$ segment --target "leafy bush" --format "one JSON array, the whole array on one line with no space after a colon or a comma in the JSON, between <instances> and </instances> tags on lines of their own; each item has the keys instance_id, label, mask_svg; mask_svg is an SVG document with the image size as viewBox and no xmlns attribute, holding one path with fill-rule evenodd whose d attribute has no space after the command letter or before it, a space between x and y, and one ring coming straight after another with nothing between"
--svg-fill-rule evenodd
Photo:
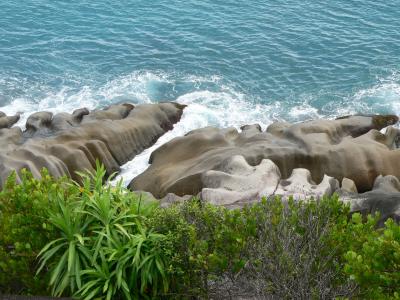
<instances>
[{"instance_id":1,"label":"leafy bush","mask_svg":"<svg viewBox=\"0 0 400 300\"><path fill-rule=\"evenodd\" d=\"M292 200L283 203L279 198L264 200L260 203L238 210L230 210L208 204L202 204L197 198L165 209L158 209L149 222L149 226L166 235L173 241L173 254L168 270L171 282L170 294L172 298L200 296L204 298L227 298L250 297L294 299L301 298L313 299L340 298L384 299L397 296L399 291L400 253L399 225L390 220L386 222L386 229L377 229L379 215L369 216L365 222L359 214L351 214L348 206L340 202L337 196L316 200L296 202Z\"/></svg>"},{"instance_id":2,"label":"leafy bush","mask_svg":"<svg viewBox=\"0 0 400 300\"><path fill-rule=\"evenodd\" d=\"M248 209L245 213L251 221L257 223L256 235L252 237L246 248L246 257L250 258L241 275L243 281L250 290L254 291L258 297L276 297L280 299L331 299L342 297L352 296L354 289L353 284L341 273L343 250L340 245L332 242L336 234L338 224L345 224L349 214L349 208L341 203L336 196L307 202L290 200L286 204L278 198L269 201L265 200L262 203Z\"/></svg>"},{"instance_id":3,"label":"leafy bush","mask_svg":"<svg viewBox=\"0 0 400 300\"><path fill-rule=\"evenodd\" d=\"M358 214L350 215L349 208L334 197L305 201L269 199L242 209L231 210L203 203L197 198L161 209L156 202L142 198L118 185L114 187L105 184L105 169L98 164L95 175L82 174L81 185L67 178L53 179L43 170L41 180L34 179L28 172L22 172L20 184L16 184L16 174L11 175L0 194L0 291L10 293L43 294L50 286L52 295L62 295L85 299L90 299L229 298L251 297L288 299L297 298L334 298L389 299L399 297L400 269L400 226L389 219L384 228L377 228L379 216L362 217Z\"/></svg>"},{"instance_id":4,"label":"leafy bush","mask_svg":"<svg viewBox=\"0 0 400 300\"><path fill-rule=\"evenodd\" d=\"M251 228L246 225L243 214L238 210L228 210L222 207L217 207L210 204L202 205L198 199L193 199L182 204L173 206L166 209L159 209L149 221L149 226L164 234L172 241L173 248L168 273L171 278L171 295L174 299L179 296L184 298L198 296L207 297L214 294L219 280L226 276L235 275L243 266L245 261L242 252L244 248L245 241L250 235Z\"/></svg>"},{"instance_id":5,"label":"leafy bush","mask_svg":"<svg viewBox=\"0 0 400 300\"><path fill-rule=\"evenodd\" d=\"M54 179L49 176L47 171L43 170L41 174L42 178L40 180L33 178L32 174L22 169L20 176L21 183L17 184L17 176L15 172L9 177L0 193L0 291L7 293L26 294L33 294L44 293L47 288L47 277L44 271L41 276L34 276L37 264L36 257L42 247L57 236L57 233L50 225L47 218L47 211L53 205L52 200L55 194L61 194L66 197L77 192L74 187L70 186L65 178L58 179Z\"/></svg>"},{"instance_id":6,"label":"leafy bush","mask_svg":"<svg viewBox=\"0 0 400 300\"><path fill-rule=\"evenodd\" d=\"M150 214L156 206L155 202L145 201L124 189L119 185L115 187L103 186L105 171L103 167L98 166L96 173L92 176L81 174L83 178L83 185L80 189L82 195L77 199L66 199L62 197L56 197L54 206L49 215L49 222L58 229L61 236L47 244L40 253L41 266L38 272L45 266L49 266L51 273L49 284L53 287L52 294L56 296L67 295L74 295L79 298L92 299L100 297L107 299L142 299L168 292L168 278L165 271L168 251L165 247L169 244L164 235L154 232L142 224L146 217Z\"/></svg>"},{"instance_id":7,"label":"leafy bush","mask_svg":"<svg viewBox=\"0 0 400 300\"><path fill-rule=\"evenodd\" d=\"M239 210L230 210L208 204L204 205L195 199L157 212L151 221L156 230L169 235L174 242L174 254L170 271L174 296L186 296L201 295L206 298L211 297L219 298L249 296L288 298L331 298L353 294L353 287L341 271L342 264L340 258L344 251L340 247L332 244L332 240L337 231L336 224L345 224L348 218L349 208L340 203L337 197L309 202L283 202L278 198L270 200Z\"/></svg>"},{"instance_id":8,"label":"leafy bush","mask_svg":"<svg viewBox=\"0 0 400 300\"><path fill-rule=\"evenodd\" d=\"M355 234L351 247L353 249L348 251L345 256L346 262L344 269L345 273L359 285L360 289L360 296L365 299L400 299L400 226L396 224L390 219L386 221L385 228L377 230L369 230L368 234L364 234L363 229L368 228L375 228L378 218L369 217L367 222L363 223L360 215L356 213L353 217L353 221L347 229L353 235Z\"/></svg>"}]
</instances>

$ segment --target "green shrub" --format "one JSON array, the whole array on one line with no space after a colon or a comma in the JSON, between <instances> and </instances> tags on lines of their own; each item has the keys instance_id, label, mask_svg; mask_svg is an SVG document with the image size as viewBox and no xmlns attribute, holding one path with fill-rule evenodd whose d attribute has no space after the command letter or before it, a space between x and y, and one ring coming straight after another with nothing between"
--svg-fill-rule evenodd
<instances>
[{"instance_id":1,"label":"green shrub","mask_svg":"<svg viewBox=\"0 0 400 300\"><path fill-rule=\"evenodd\" d=\"M245 261L242 252L246 240L249 236L251 230L244 221L243 214L238 210L230 210L208 204L204 205L197 199L192 199L181 204L172 206L166 209L159 209L149 221L151 227L167 236L173 245L172 257L168 269L168 273L171 278L171 294L172 298L199 296L206 297L213 294L219 280L227 276L234 276L243 266Z\"/></svg>"},{"instance_id":2,"label":"green shrub","mask_svg":"<svg viewBox=\"0 0 400 300\"><path fill-rule=\"evenodd\" d=\"M150 227L168 236L173 243L173 253L168 270L171 282L170 294L172 298L200 296L204 298L232 298L257 296L263 298L295 299L299 298L314 299L361 297L379 298L378 290L389 291L393 297L398 286L399 266L398 234L399 226L389 221L383 235L381 230L376 228L379 216L369 216L365 223L357 213L351 216L349 207L340 202L337 196L317 200L305 201L282 201L278 198L272 199L238 210L230 210L208 204L202 204L200 200L195 199L163 209L158 209L152 218L148 220ZM368 251L376 253L368 253L368 259L372 260L369 266L360 265L358 270L352 263L358 263L351 259L354 253L348 251ZM366 277L365 268L369 269L374 276ZM380 250L376 243L385 248ZM376 265L378 258L381 265Z\"/></svg>"},{"instance_id":3,"label":"green shrub","mask_svg":"<svg viewBox=\"0 0 400 300\"><path fill-rule=\"evenodd\" d=\"M349 207L340 202L336 196L317 200L301 201L270 199L245 208L232 210L203 203L197 198L161 209L157 202L144 199L120 186L111 187L105 181L105 169L99 165L94 175L81 174L82 180L80 184L66 178L52 179L45 170L40 180L34 179L30 173L22 171L20 184L16 184L16 174L11 175L0 194L0 291L10 293L44 294L49 286L53 295L73 296L82 299L149 299L230 298L251 297L289 299L298 298L315 299L338 298L398 299L400 279L400 226L389 219L384 228L377 229L379 215L363 218L358 214L350 215Z\"/></svg>"},{"instance_id":4,"label":"green shrub","mask_svg":"<svg viewBox=\"0 0 400 300\"><path fill-rule=\"evenodd\" d=\"M75 188L70 186L65 178L58 179L54 179L49 176L47 171L43 170L41 174L42 178L40 180L33 178L32 174L22 169L20 176L21 184L16 183L17 176L15 172L9 177L0 193L0 291L7 293L41 294L46 293L47 287L47 277L45 271L39 276L34 276L37 265L36 257L42 247L57 236L57 232L50 225L47 218L47 211L53 205L51 200L55 194L61 194L66 197L70 194L76 193Z\"/></svg>"},{"instance_id":5,"label":"green shrub","mask_svg":"<svg viewBox=\"0 0 400 300\"><path fill-rule=\"evenodd\" d=\"M115 187L103 185L105 171L103 167L98 166L96 173L92 176L82 174L84 184L80 188L81 194L79 199L66 199L60 196L53 201L57 203L49 212L49 222L59 230L61 237L52 241L45 246L40 253L41 266L38 272L45 266L50 267L51 277L49 283L53 288L52 294L56 296L67 295L73 295L79 298L90 299L98 298L113 299L140 299L155 297L159 294L168 292L169 281L166 275L166 263L168 256L168 241L164 235L155 232L143 225L147 216L151 213L158 203L143 200L134 194L127 191L119 185Z\"/></svg>"},{"instance_id":6,"label":"green shrub","mask_svg":"<svg viewBox=\"0 0 400 300\"><path fill-rule=\"evenodd\" d=\"M340 247L333 245L332 240L337 231L336 223L347 223L349 208L340 203L336 196L318 201L302 202L290 201L286 203L277 198L272 200L265 200L258 204L239 210L230 210L208 204L202 205L200 201L195 199L158 211L151 220L153 228L169 236L175 242L170 271L173 297L200 295L205 298L212 297L220 298L227 297L253 296L287 298L311 298L315 297L325 298L349 295L353 290L351 284L341 271L342 263L340 257L344 253Z\"/></svg>"},{"instance_id":7,"label":"green shrub","mask_svg":"<svg viewBox=\"0 0 400 300\"><path fill-rule=\"evenodd\" d=\"M333 299L339 297L352 296L353 290L352 283L341 273L342 263L342 250L340 245L331 242L336 233L336 226L346 222L349 212L349 208L341 203L336 196L308 201L295 201L291 199L286 203L277 198L270 200L266 200L244 211L250 222L255 222L257 227L256 234L246 246L246 256L249 260L241 274L242 278L241 282L250 290L254 291L259 297L276 297L280 299Z\"/></svg>"},{"instance_id":8,"label":"green shrub","mask_svg":"<svg viewBox=\"0 0 400 300\"><path fill-rule=\"evenodd\" d=\"M360 214L355 214L351 223L347 230L353 235L354 239L350 246L350 250L345 255L346 262L344 270L347 275L359 285L360 291L360 296L365 299L400 299L400 226L390 219L386 221L385 228L377 230L369 230L367 234L364 233L365 228L375 228L378 218L369 217L367 222L363 223Z\"/></svg>"}]
</instances>

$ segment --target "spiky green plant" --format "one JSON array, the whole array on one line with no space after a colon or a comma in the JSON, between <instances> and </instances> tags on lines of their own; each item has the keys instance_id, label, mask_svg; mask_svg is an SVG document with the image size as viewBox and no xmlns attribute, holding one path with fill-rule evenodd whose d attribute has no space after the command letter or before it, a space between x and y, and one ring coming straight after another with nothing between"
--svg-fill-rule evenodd
<instances>
[{"instance_id":1,"label":"spiky green plant","mask_svg":"<svg viewBox=\"0 0 400 300\"><path fill-rule=\"evenodd\" d=\"M60 196L56 201L58 205L50 212L49 222L62 232L60 238L47 244L39 254L41 265L39 271L51 261L51 277L50 284L53 288L53 295L59 296L65 294L74 295L88 300L101 297L108 299L137 299L147 297L148 294L166 293L169 285L165 270L167 251L161 251L167 244L164 235L151 232L145 225L146 216L150 215L157 206L156 202L144 199L124 189L120 182L115 188L104 182L105 171L104 167L98 164L95 174L80 173L82 178L80 187L81 193L80 198L67 201Z\"/></svg>"},{"instance_id":2,"label":"spiky green plant","mask_svg":"<svg viewBox=\"0 0 400 300\"><path fill-rule=\"evenodd\" d=\"M166 274L166 262L162 246L165 239L164 235L148 232L147 229L139 227L139 233L135 234L131 234L125 229L117 229L106 237L111 245L102 247L99 252L99 259L94 263L94 267L86 270L82 272L86 282L76 294L84 299L93 299L93 297L101 295L106 299L114 299L118 298L131 299L141 299L155 297L168 291L169 283Z\"/></svg>"},{"instance_id":3,"label":"spiky green plant","mask_svg":"<svg viewBox=\"0 0 400 300\"><path fill-rule=\"evenodd\" d=\"M59 194L67 199L79 194L79 190L74 186L69 185L70 179L66 178L52 178L46 169L41 171L41 178L36 178L29 172L23 169L18 173L12 172L0 192L0 293L21 294L42 294L47 292L48 272L44 271L38 276L34 276L37 266L36 258L41 249L50 241L59 237L58 230L48 223L48 210L54 205L53 200L57 198L53 195Z\"/></svg>"},{"instance_id":4,"label":"spiky green plant","mask_svg":"<svg viewBox=\"0 0 400 300\"><path fill-rule=\"evenodd\" d=\"M49 284L52 286L52 294L56 296L61 296L67 287L73 292L80 288L82 284L81 277L81 269L87 267L91 257L90 251L85 244L89 242L89 238L86 236L88 227L90 223L87 217L81 214L77 214L76 211L79 207L80 202L65 202L64 198L58 197L56 211L49 212L49 222L61 232L61 237L47 244L39 253L41 263L37 273L41 271L48 262L57 257L58 261L53 265Z\"/></svg>"}]
</instances>

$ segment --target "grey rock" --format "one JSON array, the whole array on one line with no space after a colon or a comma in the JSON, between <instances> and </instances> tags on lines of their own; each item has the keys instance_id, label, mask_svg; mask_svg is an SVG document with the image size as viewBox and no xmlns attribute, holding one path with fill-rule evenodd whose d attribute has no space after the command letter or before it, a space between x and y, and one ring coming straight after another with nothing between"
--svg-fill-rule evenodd
<instances>
[{"instance_id":1,"label":"grey rock","mask_svg":"<svg viewBox=\"0 0 400 300\"><path fill-rule=\"evenodd\" d=\"M183 203L183 202L193 198L193 196L191 195L178 196L174 194L170 193L163 198L159 200L160 202L160 207L164 208L167 207L171 206L171 205L179 203Z\"/></svg>"},{"instance_id":2,"label":"grey rock","mask_svg":"<svg viewBox=\"0 0 400 300\"><path fill-rule=\"evenodd\" d=\"M351 211L354 212L359 212L365 215L378 212L380 213L380 225L389 218L392 218L398 222L400 221L400 181L395 177L390 175L386 176L379 175L375 180L373 189L371 191L359 194L353 193L342 194L342 201L350 203Z\"/></svg>"},{"instance_id":3,"label":"grey rock","mask_svg":"<svg viewBox=\"0 0 400 300\"><path fill-rule=\"evenodd\" d=\"M0 129L5 128L11 128L14 124L18 122L20 118L20 116L19 114L12 116L6 116L5 113L1 112L0 113Z\"/></svg>"},{"instance_id":4,"label":"grey rock","mask_svg":"<svg viewBox=\"0 0 400 300\"><path fill-rule=\"evenodd\" d=\"M277 166L270 160L265 159L257 166L250 166L242 156L237 155L223 161L217 170L211 170L204 173L201 178L204 187L200 194L202 200L218 205L231 206L241 206L252 201L256 201L263 197L268 197L274 194L280 179L280 172Z\"/></svg>"},{"instance_id":5,"label":"grey rock","mask_svg":"<svg viewBox=\"0 0 400 300\"><path fill-rule=\"evenodd\" d=\"M357 188L353 180L352 180L348 178L343 178L341 186L341 190L346 193L358 193Z\"/></svg>"},{"instance_id":6,"label":"grey rock","mask_svg":"<svg viewBox=\"0 0 400 300\"><path fill-rule=\"evenodd\" d=\"M282 179L279 169L271 160L265 159L257 166L250 166L246 161L243 156L234 156L222 162L218 169L205 172L201 178L204 187L200 193L200 197L203 201L232 208L242 207L247 204L260 201L263 197L270 198L268 197L279 196L285 199L292 197L296 200L304 200L310 197L319 198L325 195L332 195L339 186L338 180L325 175L322 181L317 185L311 179L311 175L309 171L305 169L294 169L291 176L286 179Z\"/></svg>"},{"instance_id":7,"label":"grey rock","mask_svg":"<svg viewBox=\"0 0 400 300\"><path fill-rule=\"evenodd\" d=\"M389 127L385 135L379 132L382 128L395 124L398 120L397 116L389 115L385 116L376 115L372 116L349 116L334 120L318 120L294 124L279 122L271 124L264 133L257 125L243 126L241 133L234 128L221 129L208 127L192 131L165 144L152 153L150 160L151 166L143 173L133 179L129 186L133 190L145 190L150 192L159 199L170 193L182 196L188 194L195 195L207 187L202 179L205 173L211 171L219 171L221 163L227 159L238 155L243 156L247 163L253 167L258 166L265 158L273 161L278 167L283 178L288 178L294 169L301 168L309 170L311 174L311 182L322 182L325 174L340 181L346 178L353 180L359 192L364 192L372 189L376 177L380 174L390 174L400 178L400 150L393 148L400 134L395 128Z\"/></svg>"},{"instance_id":8,"label":"grey rock","mask_svg":"<svg viewBox=\"0 0 400 300\"><path fill-rule=\"evenodd\" d=\"M318 184L312 181L311 174L309 170L305 169L297 168L299 169L294 169L290 177L286 179L280 181L276 191L275 190L275 195L283 196L284 199L291 197L296 200L306 200L310 198L320 198L324 196L330 196L339 188L339 184L338 180L324 174L323 180Z\"/></svg>"},{"instance_id":9,"label":"grey rock","mask_svg":"<svg viewBox=\"0 0 400 300\"><path fill-rule=\"evenodd\" d=\"M40 177L41 168L47 168L52 176L59 177L65 174L79 181L79 177L75 172L85 170L94 171L96 159L103 163L109 175L119 170L120 166L130 160L137 154L154 144L159 137L172 128L174 123L178 122L185 106L174 103L161 103L159 104L144 104L135 107L131 104L125 104L113 105L107 108L90 112L84 108L75 111L71 114L63 113L54 115L49 112L40 112L33 114L28 118L24 132L18 127L9 128L10 126L0 129L0 187L11 172L15 170L18 172L23 168L30 170L36 177ZM0 119L9 118L3 115Z\"/></svg>"}]
</instances>

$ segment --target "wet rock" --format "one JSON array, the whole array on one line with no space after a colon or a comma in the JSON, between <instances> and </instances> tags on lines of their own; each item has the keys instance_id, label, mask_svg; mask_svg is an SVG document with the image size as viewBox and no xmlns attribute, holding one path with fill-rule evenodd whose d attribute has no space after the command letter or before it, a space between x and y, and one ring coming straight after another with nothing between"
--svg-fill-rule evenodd
<instances>
[{"instance_id":1,"label":"wet rock","mask_svg":"<svg viewBox=\"0 0 400 300\"><path fill-rule=\"evenodd\" d=\"M234 128L221 129L210 127L195 130L182 137L176 138L162 146L152 153L150 160L151 166L143 173L133 179L129 186L133 190L143 190L151 192L156 198L161 198L170 193L182 196L188 194L195 195L205 188L209 188L204 179L207 172L214 171L220 171L221 163L237 155L242 156L250 167L256 167L265 159L269 159L279 167L282 178L288 178L294 169L302 168L310 171L311 177L307 183L322 182L325 175L341 181L345 178L352 179L358 191L364 192L372 189L375 179L379 174L392 175L400 178L400 150L395 146L399 139L399 130L390 126L384 135L378 131L383 128L395 124L398 120L397 116L387 115L385 116L349 116L333 120L318 120L295 124L280 122L271 124L263 133L258 125L244 126L240 132Z\"/></svg>"},{"instance_id":2,"label":"wet rock","mask_svg":"<svg viewBox=\"0 0 400 300\"><path fill-rule=\"evenodd\" d=\"M203 201L232 208L242 207L247 204L260 201L263 197L268 198L278 196L284 199L292 197L296 200L304 200L310 197L318 198L327 195L332 195L339 186L338 180L325 175L321 183L315 184L311 179L311 175L309 171L305 169L294 169L290 177L286 179L282 179L279 169L271 160L265 159L257 166L250 166L246 161L243 156L234 156L225 160L218 169L205 172L202 177L202 182L204 187L200 193L200 197Z\"/></svg>"},{"instance_id":3,"label":"wet rock","mask_svg":"<svg viewBox=\"0 0 400 300\"><path fill-rule=\"evenodd\" d=\"M347 178L343 178L341 186L341 190L346 193L358 193L357 188L353 180Z\"/></svg>"},{"instance_id":4,"label":"wet rock","mask_svg":"<svg viewBox=\"0 0 400 300\"><path fill-rule=\"evenodd\" d=\"M351 211L354 212L359 212L365 215L378 212L380 213L380 225L389 218L392 218L398 222L400 222L400 181L394 176L389 175L385 176L380 175L376 179L372 190L361 194L351 193L341 194L341 200L350 203Z\"/></svg>"},{"instance_id":5,"label":"wet rock","mask_svg":"<svg viewBox=\"0 0 400 300\"><path fill-rule=\"evenodd\" d=\"M108 174L118 171L120 166L130 160L137 154L154 144L159 137L172 128L174 123L178 122L185 106L174 103L162 103L158 104L144 104L135 107L131 104L123 104L113 105L102 110L89 111L85 108L76 110L72 114L64 113L54 115L49 112L39 112L31 115L26 122L26 130L22 131L19 127L1 126L1 121L8 116L0 115L0 178L0 186L13 170L19 171L23 168L30 170L35 176L39 177L41 168L47 168L52 175L56 177L64 175L77 179L76 171L88 170L93 172L96 159L100 160L105 166Z\"/></svg>"},{"instance_id":6,"label":"wet rock","mask_svg":"<svg viewBox=\"0 0 400 300\"><path fill-rule=\"evenodd\" d=\"M20 115L19 114L12 116L7 116L5 113L1 112L0 113L0 129L5 128L9 128L13 126L13 125L19 121L20 117Z\"/></svg>"}]
</instances>

